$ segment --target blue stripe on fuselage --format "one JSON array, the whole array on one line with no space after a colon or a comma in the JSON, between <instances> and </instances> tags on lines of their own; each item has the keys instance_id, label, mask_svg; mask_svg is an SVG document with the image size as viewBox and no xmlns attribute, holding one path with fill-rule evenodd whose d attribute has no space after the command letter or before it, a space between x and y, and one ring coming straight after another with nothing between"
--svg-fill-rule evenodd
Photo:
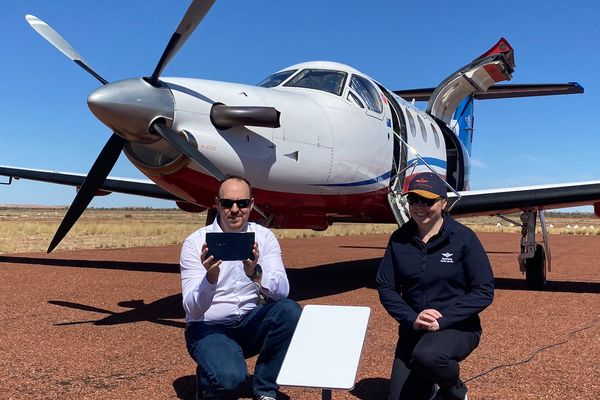
<instances>
[{"instance_id":1,"label":"blue stripe on fuselage","mask_svg":"<svg viewBox=\"0 0 600 400\"><path fill-rule=\"evenodd\" d=\"M388 171L383 174L375 178L357 182L340 183L334 184L313 184L313 186L338 187L344 187L361 186L368 185L384 181L389 179L391 175L391 171Z\"/></svg>"},{"instance_id":2,"label":"blue stripe on fuselage","mask_svg":"<svg viewBox=\"0 0 600 400\"><path fill-rule=\"evenodd\" d=\"M347 187L364 186L373 184L385 181L389 179L391 175L391 171L388 171L383 174L377 177L371 179L355 182L342 183L328 184L312 184L312 186L335 187ZM424 161L431 166L434 166L446 169L447 164L445 160L440 159L431 157L423 157ZM407 162L409 165L416 160L418 165L425 165L421 159L412 159Z\"/></svg>"},{"instance_id":3,"label":"blue stripe on fuselage","mask_svg":"<svg viewBox=\"0 0 600 400\"><path fill-rule=\"evenodd\" d=\"M428 164L432 166L434 166L446 169L447 165L446 160L438 159L439 158L426 157L422 157L423 160ZM407 160L407 165L409 165L416 161L416 165L425 165L425 163L420 159L412 159L408 161Z\"/></svg>"}]
</instances>

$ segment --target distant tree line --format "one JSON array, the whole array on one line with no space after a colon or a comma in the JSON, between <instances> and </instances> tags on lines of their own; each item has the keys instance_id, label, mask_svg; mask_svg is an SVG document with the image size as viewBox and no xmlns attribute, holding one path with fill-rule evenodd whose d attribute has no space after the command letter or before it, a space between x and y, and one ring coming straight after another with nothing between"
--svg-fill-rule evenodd
<instances>
[{"instance_id":1,"label":"distant tree line","mask_svg":"<svg viewBox=\"0 0 600 400\"><path fill-rule=\"evenodd\" d=\"M595 214L591 212L567 212L551 211L547 211L543 214L547 217L552 218L594 218Z\"/></svg>"}]
</instances>

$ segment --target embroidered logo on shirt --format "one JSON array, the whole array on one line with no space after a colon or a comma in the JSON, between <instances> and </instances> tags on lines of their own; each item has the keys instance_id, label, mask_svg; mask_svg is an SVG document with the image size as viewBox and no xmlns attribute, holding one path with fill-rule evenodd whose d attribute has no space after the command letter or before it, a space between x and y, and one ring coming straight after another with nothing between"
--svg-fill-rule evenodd
<instances>
[{"instance_id":1,"label":"embroidered logo on shirt","mask_svg":"<svg viewBox=\"0 0 600 400\"><path fill-rule=\"evenodd\" d=\"M452 263L454 262L452 258L453 253L442 253L442 257L440 261L443 263Z\"/></svg>"}]
</instances>

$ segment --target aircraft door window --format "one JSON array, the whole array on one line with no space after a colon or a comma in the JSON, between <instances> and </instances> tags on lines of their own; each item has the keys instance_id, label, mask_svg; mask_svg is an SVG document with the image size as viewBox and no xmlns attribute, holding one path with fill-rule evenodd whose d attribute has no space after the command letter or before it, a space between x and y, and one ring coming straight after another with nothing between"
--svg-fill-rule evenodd
<instances>
[{"instance_id":1,"label":"aircraft door window","mask_svg":"<svg viewBox=\"0 0 600 400\"><path fill-rule=\"evenodd\" d=\"M439 134L436 128L433 123L430 123L434 138L435 142L436 148L440 148L440 139Z\"/></svg>"},{"instance_id":2,"label":"aircraft door window","mask_svg":"<svg viewBox=\"0 0 600 400\"><path fill-rule=\"evenodd\" d=\"M304 69L299 73L287 82L283 86L299 87L319 90L331 93L340 96L342 92L347 74L344 72L331 70L317 69Z\"/></svg>"},{"instance_id":3,"label":"aircraft door window","mask_svg":"<svg viewBox=\"0 0 600 400\"><path fill-rule=\"evenodd\" d=\"M355 90L358 94L363 100L369 110L373 111L380 114L383 110L383 105L379 93L372 83L366 79L362 77L357 75L353 75L350 82L350 87Z\"/></svg>"},{"instance_id":4,"label":"aircraft door window","mask_svg":"<svg viewBox=\"0 0 600 400\"><path fill-rule=\"evenodd\" d=\"M422 119L418 114L417 117L423 140L425 142L427 142L427 135L426 128Z\"/></svg>"},{"instance_id":5,"label":"aircraft door window","mask_svg":"<svg viewBox=\"0 0 600 400\"><path fill-rule=\"evenodd\" d=\"M289 78L289 77L298 70L288 70L275 73L266 78L257 85L258 86L268 88L277 86Z\"/></svg>"},{"instance_id":6,"label":"aircraft door window","mask_svg":"<svg viewBox=\"0 0 600 400\"><path fill-rule=\"evenodd\" d=\"M407 109L406 112L407 117L409 124L409 129L413 137L416 137L416 127L414 119L411 112Z\"/></svg>"}]
</instances>

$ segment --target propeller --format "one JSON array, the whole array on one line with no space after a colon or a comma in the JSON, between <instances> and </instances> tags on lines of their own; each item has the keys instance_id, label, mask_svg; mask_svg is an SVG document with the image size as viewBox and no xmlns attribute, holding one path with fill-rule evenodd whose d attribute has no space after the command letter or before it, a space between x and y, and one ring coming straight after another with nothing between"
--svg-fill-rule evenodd
<instances>
[{"instance_id":1,"label":"propeller","mask_svg":"<svg viewBox=\"0 0 600 400\"><path fill-rule=\"evenodd\" d=\"M26 15L26 20L33 29L55 47L78 65L96 78L103 84L107 84L108 82L92 69L90 66L68 42L50 26L38 18L32 15Z\"/></svg>"},{"instance_id":2,"label":"propeller","mask_svg":"<svg viewBox=\"0 0 600 400\"><path fill-rule=\"evenodd\" d=\"M163 70L166 66L187 40L214 4L215 0L194 0L190 5L176 30L171 37L153 73L150 78L150 84L155 85Z\"/></svg>"},{"instance_id":3,"label":"propeller","mask_svg":"<svg viewBox=\"0 0 600 400\"><path fill-rule=\"evenodd\" d=\"M112 169L118 158L126 142L126 140L113 133L105 145L89 171L84 181L55 234L51 242L47 251L49 253L55 248L69 231L87 207L93 198L98 188L104 181ZM40 19L32 15L26 15L26 20L33 29L55 47L78 65L92 75L104 85L109 82L98 74L68 42L50 26Z\"/></svg>"},{"instance_id":4,"label":"propeller","mask_svg":"<svg viewBox=\"0 0 600 400\"><path fill-rule=\"evenodd\" d=\"M126 140L113 133L103 148L87 175L84 181L55 234L47 251L49 253L56 247L76 222L94 197L99 186L103 183L115 164L126 142Z\"/></svg>"},{"instance_id":5,"label":"propeller","mask_svg":"<svg viewBox=\"0 0 600 400\"><path fill-rule=\"evenodd\" d=\"M118 135L113 133L96 159L55 234L47 250L48 254L57 246L70 230L87 207L114 166L127 140ZM215 0L194 0L190 5L178 27L166 47L150 79L150 83L155 87L163 69L186 41L213 5ZM70 59L93 76L104 85L110 85L108 81L98 74L65 39L46 23L33 15L27 15L26 20L34 30ZM151 130L197 163L210 174L220 181L226 176L212 162L180 136L178 132L168 127L164 121L160 120L152 125Z\"/></svg>"},{"instance_id":6,"label":"propeller","mask_svg":"<svg viewBox=\"0 0 600 400\"><path fill-rule=\"evenodd\" d=\"M200 152L186 140L176 131L167 126L165 122L160 120L151 125L151 130L156 133L181 152L196 162L196 163L219 181L225 180L225 174L205 156Z\"/></svg>"}]
</instances>

